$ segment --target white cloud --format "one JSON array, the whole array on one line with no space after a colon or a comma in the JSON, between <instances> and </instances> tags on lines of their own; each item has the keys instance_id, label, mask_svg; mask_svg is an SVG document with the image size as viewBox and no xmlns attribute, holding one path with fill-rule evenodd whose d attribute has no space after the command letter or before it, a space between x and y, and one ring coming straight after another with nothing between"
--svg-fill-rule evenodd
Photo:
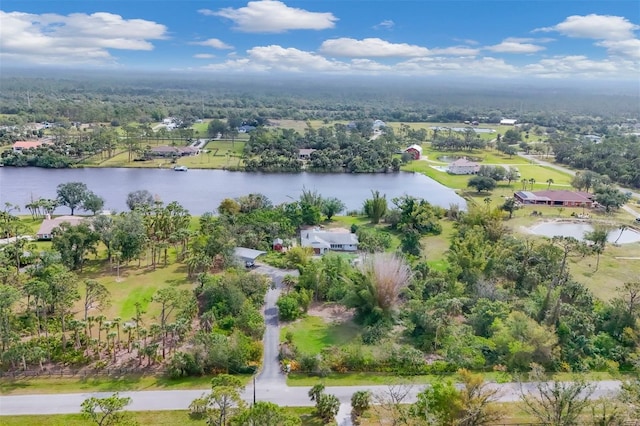
<instances>
[{"instance_id":1,"label":"white cloud","mask_svg":"<svg viewBox=\"0 0 640 426\"><path fill-rule=\"evenodd\" d=\"M524 66L523 70L528 74L532 74L540 77L555 78L580 77L598 77L616 75L632 75L640 71L637 64L624 61L613 61L609 59L601 60L594 60L582 55L571 55L569 56L557 56L550 58L543 59L537 63Z\"/></svg>"},{"instance_id":2,"label":"white cloud","mask_svg":"<svg viewBox=\"0 0 640 426\"><path fill-rule=\"evenodd\" d=\"M215 55L206 53L202 53L198 54L194 54L193 57L197 59L210 59L215 57Z\"/></svg>"},{"instance_id":3,"label":"white cloud","mask_svg":"<svg viewBox=\"0 0 640 426\"><path fill-rule=\"evenodd\" d=\"M261 46L255 47L247 51L247 58L229 60L221 64L214 64L206 67L206 69L223 70L252 71L275 71L298 72L325 72L348 71L348 65L338 61L333 61L317 54L293 48L286 48L277 45Z\"/></svg>"},{"instance_id":4,"label":"white cloud","mask_svg":"<svg viewBox=\"0 0 640 426\"><path fill-rule=\"evenodd\" d=\"M434 56L435 57L414 58L398 64L393 68L398 72L408 75L435 75L439 74L456 75L490 75L494 77L509 77L517 74L518 70L515 66L506 63L504 60L490 57L474 58L470 57L460 57L454 58Z\"/></svg>"},{"instance_id":5,"label":"white cloud","mask_svg":"<svg viewBox=\"0 0 640 426\"><path fill-rule=\"evenodd\" d=\"M379 61L367 58L354 58L347 61L333 60L317 53L274 45L255 47L246 51L244 55L232 54L225 62L209 64L201 69L222 72L273 72L349 74L358 75L389 74L411 76L447 75L454 76L486 76L510 78L512 77L565 78L577 77L582 78L612 77L617 76L628 78L636 75L640 72L638 61L616 59L594 60L582 55L558 56L525 65L514 65L501 58L488 56L480 57L469 55L448 56L435 54L432 49L429 56L416 57L395 61L389 58Z\"/></svg>"},{"instance_id":6,"label":"white cloud","mask_svg":"<svg viewBox=\"0 0 640 426\"><path fill-rule=\"evenodd\" d=\"M361 71L378 74L378 73L392 71L393 67L368 59L353 59L350 64L350 70L355 71Z\"/></svg>"},{"instance_id":7,"label":"white cloud","mask_svg":"<svg viewBox=\"0 0 640 426\"><path fill-rule=\"evenodd\" d=\"M628 57L633 59L640 60L640 39L629 39L625 40L604 40L596 43L596 45L601 46L606 48L611 55L618 56Z\"/></svg>"},{"instance_id":8,"label":"white cloud","mask_svg":"<svg viewBox=\"0 0 640 426\"><path fill-rule=\"evenodd\" d=\"M504 41L508 42L521 43L548 43L556 40L548 37L544 38L524 37L509 37L504 40Z\"/></svg>"},{"instance_id":9,"label":"white cloud","mask_svg":"<svg viewBox=\"0 0 640 426\"><path fill-rule=\"evenodd\" d=\"M167 30L165 26L154 22L140 19L124 19L119 15L102 12L95 13L90 15L77 13L68 15L46 14L41 15L16 12L0 12L0 56L17 62L52 64L106 63L115 61L107 49L134 50L152 50L154 46L149 40L165 39Z\"/></svg>"},{"instance_id":10,"label":"white cloud","mask_svg":"<svg viewBox=\"0 0 640 426\"><path fill-rule=\"evenodd\" d=\"M378 38L367 38L362 40L358 40L350 38L340 38L323 41L319 51L324 54L341 57L361 58L366 57L415 57L427 55L429 52L428 48L402 43L398 44L389 42Z\"/></svg>"},{"instance_id":11,"label":"white cloud","mask_svg":"<svg viewBox=\"0 0 640 426\"><path fill-rule=\"evenodd\" d=\"M191 42L190 44L211 47L217 49L233 49L233 46L227 44L216 38L212 38L207 40L195 42Z\"/></svg>"},{"instance_id":12,"label":"white cloud","mask_svg":"<svg viewBox=\"0 0 640 426\"><path fill-rule=\"evenodd\" d=\"M336 71L345 69L344 65L340 62L328 60L323 56L293 48L285 48L275 45L270 46L256 47L249 50L248 53L251 59L263 64L268 64L274 69L294 71Z\"/></svg>"},{"instance_id":13,"label":"white cloud","mask_svg":"<svg viewBox=\"0 0 640 426\"><path fill-rule=\"evenodd\" d=\"M516 41L509 40L505 40L500 43L496 45L490 46L485 47L485 49L493 52L502 53L510 53L519 54L534 53L545 49L545 47L529 43L525 43Z\"/></svg>"},{"instance_id":14,"label":"white cloud","mask_svg":"<svg viewBox=\"0 0 640 426\"><path fill-rule=\"evenodd\" d=\"M435 48L429 50L432 55L455 56L475 56L481 51L478 49L465 46L453 46L445 48Z\"/></svg>"},{"instance_id":15,"label":"white cloud","mask_svg":"<svg viewBox=\"0 0 640 426\"><path fill-rule=\"evenodd\" d=\"M395 22L392 20L383 20L383 21L373 27L375 29L384 29L388 30L392 29L395 25Z\"/></svg>"},{"instance_id":16,"label":"white cloud","mask_svg":"<svg viewBox=\"0 0 640 426\"><path fill-rule=\"evenodd\" d=\"M236 29L243 32L258 33L279 33L294 30L306 29L311 30L320 30L333 28L338 19L332 13L312 12L302 9L289 7L282 2L274 0L249 1L247 6L236 9L230 7L214 11L206 9L198 10L202 14L208 16L216 16L226 18L234 22Z\"/></svg>"},{"instance_id":17,"label":"white cloud","mask_svg":"<svg viewBox=\"0 0 640 426\"><path fill-rule=\"evenodd\" d=\"M585 38L609 40L623 40L633 38L633 31L640 29L640 26L634 24L624 17L607 15L590 14L585 16L576 15L567 17L564 21L554 26L542 28L535 30L544 32L555 31L567 36L577 38Z\"/></svg>"},{"instance_id":18,"label":"white cloud","mask_svg":"<svg viewBox=\"0 0 640 426\"><path fill-rule=\"evenodd\" d=\"M618 16L590 14L585 16L576 15L568 17L562 22L554 26L542 28L533 31L545 31L543 32L555 31L569 37L599 40L594 45L607 48L609 55L627 57L633 59L640 59L640 39L636 38L634 32L640 29L640 26L630 22L627 18Z\"/></svg>"}]
</instances>

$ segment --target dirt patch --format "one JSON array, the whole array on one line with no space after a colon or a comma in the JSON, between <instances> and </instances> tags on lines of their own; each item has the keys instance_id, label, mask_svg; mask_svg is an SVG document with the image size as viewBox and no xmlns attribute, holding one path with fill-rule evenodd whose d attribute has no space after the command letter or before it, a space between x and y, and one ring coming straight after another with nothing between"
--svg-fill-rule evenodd
<instances>
[{"instance_id":1,"label":"dirt patch","mask_svg":"<svg viewBox=\"0 0 640 426\"><path fill-rule=\"evenodd\" d=\"M353 319L354 313L354 309L349 309L340 304L332 303L313 303L308 311L308 315L323 318L324 321L328 323L337 322L342 323Z\"/></svg>"}]
</instances>

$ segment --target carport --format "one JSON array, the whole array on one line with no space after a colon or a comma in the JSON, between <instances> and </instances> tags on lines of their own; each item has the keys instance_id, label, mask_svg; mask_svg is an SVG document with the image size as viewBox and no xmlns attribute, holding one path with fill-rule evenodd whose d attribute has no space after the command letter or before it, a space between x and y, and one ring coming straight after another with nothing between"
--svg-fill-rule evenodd
<instances>
[{"instance_id":1,"label":"carport","mask_svg":"<svg viewBox=\"0 0 640 426\"><path fill-rule=\"evenodd\" d=\"M266 254L266 252L264 251L241 247L236 247L234 250L234 254L237 260L242 263L246 265L251 264L252 266L256 259L261 255Z\"/></svg>"}]
</instances>

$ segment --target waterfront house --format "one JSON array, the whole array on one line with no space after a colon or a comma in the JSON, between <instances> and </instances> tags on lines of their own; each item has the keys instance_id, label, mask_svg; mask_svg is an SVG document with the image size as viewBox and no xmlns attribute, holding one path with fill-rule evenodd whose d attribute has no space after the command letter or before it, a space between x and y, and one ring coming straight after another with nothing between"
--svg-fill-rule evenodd
<instances>
[{"instance_id":1,"label":"waterfront house","mask_svg":"<svg viewBox=\"0 0 640 426\"><path fill-rule=\"evenodd\" d=\"M301 160L309 160L311 156L312 153L316 151L316 149L310 149L304 148L298 150L298 158Z\"/></svg>"},{"instance_id":2,"label":"waterfront house","mask_svg":"<svg viewBox=\"0 0 640 426\"><path fill-rule=\"evenodd\" d=\"M50 145L53 143L51 138L47 138L39 140L19 141L15 142L12 146L13 153L21 153L24 151L37 148L43 145Z\"/></svg>"},{"instance_id":3,"label":"waterfront house","mask_svg":"<svg viewBox=\"0 0 640 426\"><path fill-rule=\"evenodd\" d=\"M52 237L52 233L53 229L59 226L63 223L68 223L72 226L76 226L86 220L86 217L78 216L71 216L69 215L52 218L48 215L46 216L36 234L37 240L50 240Z\"/></svg>"},{"instance_id":4,"label":"waterfront house","mask_svg":"<svg viewBox=\"0 0 640 426\"><path fill-rule=\"evenodd\" d=\"M163 146L158 146L156 147L152 147L148 152L149 155L153 157L179 157L190 156L198 154L200 151L199 149L191 146L185 147Z\"/></svg>"},{"instance_id":5,"label":"waterfront house","mask_svg":"<svg viewBox=\"0 0 640 426\"><path fill-rule=\"evenodd\" d=\"M356 234L350 232L346 230L337 230L329 231L316 228L302 230L300 234L301 247L311 247L315 254L323 254L330 250L339 251L357 251L359 242Z\"/></svg>"},{"instance_id":6,"label":"waterfront house","mask_svg":"<svg viewBox=\"0 0 640 426\"><path fill-rule=\"evenodd\" d=\"M480 163L474 162L469 160L465 158L460 158L449 164L447 171L452 174L459 175L464 175L477 174L480 168Z\"/></svg>"}]
</instances>

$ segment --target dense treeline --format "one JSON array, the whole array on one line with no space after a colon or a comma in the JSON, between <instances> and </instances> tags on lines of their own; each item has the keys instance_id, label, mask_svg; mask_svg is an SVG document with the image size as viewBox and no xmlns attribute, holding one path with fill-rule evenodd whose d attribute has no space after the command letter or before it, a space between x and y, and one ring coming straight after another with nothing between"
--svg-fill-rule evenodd
<instances>
[{"instance_id":1,"label":"dense treeline","mask_svg":"<svg viewBox=\"0 0 640 426\"><path fill-rule=\"evenodd\" d=\"M110 122L115 119L123 123L158 121L165 117L198 118L263 117L274 119L298 119L357 120L376 118L388 121L417 122L459 122L476 118L486 122L497 123L502 118L508 116L543 126L567 130L586 125L602 126L603 119L621 122L637 113L637 100L635 96L594 90L589 95L580 89L558 88L541 89L518 85L509 89L500 84L483 86L476 82L462 86L440 81L419 83L414 80L386 80L371 78L347 79L328 79L311 82L304 80L250 79L184 77L180 79L161 75L143 76L87 76L82 74L43 78L26 74L22 76L3 76L0 114L18 114L9 118L6 124L23 124L16 122L49 121Z\"/></svg>"},{"instance_id":2,"label":"dense treeline","mask_svg":"<svg viewBox=\"0 0 640 426\"><path fill-rule=\"evenodd\" d=\"M635 188L640 188L640 144L637 136L614 136L607 136L600 144L575 138L566 138L551 141L557 162L569 165L575 168L589 170L609 177L612 181Z\"/></svg>"},{"instance_id":3,"label":"dense treeline","mask_svg":"<svg viewBox=\"0 0 640 426\"><path fill-rule=\"evenodd\" d=\"M401 163L400 159L392 157L400 148L390 128L383 130L382 134L372 137L373 129L366 120L364 126L355 126L352 130L343 125L332 127L323 127L317 130L309 128L303 136L293 130L271 131L260 129L254 131L245 147L245 166L248 171L272 171L297 172L302 170L303 165L299 159L299 148L313 149L306 166L307 170L322 172L340 172L345 171L359 173L398 171Z\"/></svg>"}]
</instances>

